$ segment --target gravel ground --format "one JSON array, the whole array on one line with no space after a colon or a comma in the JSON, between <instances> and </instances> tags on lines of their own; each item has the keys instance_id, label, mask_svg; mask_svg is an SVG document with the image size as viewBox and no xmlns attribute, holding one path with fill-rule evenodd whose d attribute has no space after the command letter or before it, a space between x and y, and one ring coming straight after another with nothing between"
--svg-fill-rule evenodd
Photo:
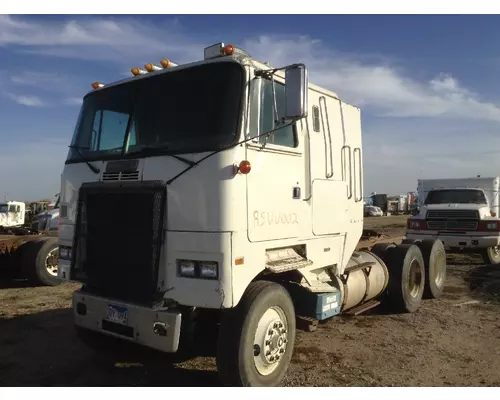
<instances>
[{"instance_id":1,"label":"gravel ground","mask_svg":"<svg viewBox=\"0 0 500 400\"><path fill-rule=\"evenodd\" d=\"M500 386L500 267L483 266L480 257L462 256L449 257L445 294L440 300L427 300L416 314L392 315L378 309L357 317L336 317L321 325L312 333L299 331L292 364L283 385L291 386ZM98 354L84 347L75 336L70 309L71 293L78 286L66 284L56 288L26 287L23 282L0 281L0 386L134 386L138 385L161 386L218 386L213 348L207 348L203 356L186 359L135 348L113 355ZM396 237L403 235L405 218L401 217L367 218L365 226Z\"/></svg>"}]
</instances>

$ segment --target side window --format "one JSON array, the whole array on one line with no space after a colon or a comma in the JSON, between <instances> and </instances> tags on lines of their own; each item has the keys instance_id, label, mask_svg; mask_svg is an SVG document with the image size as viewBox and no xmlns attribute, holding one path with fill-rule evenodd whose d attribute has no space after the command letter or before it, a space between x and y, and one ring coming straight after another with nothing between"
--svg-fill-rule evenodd
<instances>
[{"instance_id":1,"label":"side window","mask_svg":"<svg viewBox=\"0 0 500 400\"><path fill-rule=\"evenodd\" d=\"M16 211L16 205L10 205L9 208L8 212L11 213L15 213Z\"/></svg>"},{"instance_id":2,"label":"side window","mask_svg":"<svg viewBox=\"0 0 500 400\"><path fill-rule=\"evenodd\" d=\"M259 131L261 134L274 129L274 110L272 81L267 79L263 79L262 82L261 101L261 105L259 127ZM267 137L267 143L294 148L298 146L298 141L294 124L283 128L278 127L279 129L275 132ZM283 115L285 106L285 86L275 81L274 84L276 92L276 104L279 118ZM262 144L266 142L266 137L260 137L260 143Z\"/></svg>"},{"instance_id":3,"label":"side window","mask_svg":"<svg viewBox=\"0 0 500 400\"><path fill-rule=\"evenodd\" d=\"M320 132L320 111L318 106L313 106L312 110L313 126L313 130L316 132Z\"/></svg>"},{"instance_id":4,"label":"side window","mask_svg":"<svg viewBox=\"0 0 500 400\"><path fill-rule=\"evenodd\" d=\"M94 120L92 138L91 147L93 151L103 151L117 149L121 149L123 145L123 141L125 136L129 115L108 110L98 110L94 115Z\"/></svg>"}]
</instances>

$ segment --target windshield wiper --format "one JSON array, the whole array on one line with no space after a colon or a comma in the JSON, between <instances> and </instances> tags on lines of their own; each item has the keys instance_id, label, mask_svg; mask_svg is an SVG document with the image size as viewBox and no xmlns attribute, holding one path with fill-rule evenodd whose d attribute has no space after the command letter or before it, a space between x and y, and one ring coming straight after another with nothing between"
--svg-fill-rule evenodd
<instances>
[{"instance_id":1,"label":"windshield wiper","mask_svg":"<svg viewBox=\"0 0 500 400\"><path fill-rule=\"evenodd\" d=\"M136 154L140 153L146 155L153 155L158 154L158 152L165 150L169 149L168 148L167 146L156 146L150 145L152 146L140 146L138 149L131 152L126 153L126 155ZM167 154L167 155L172 157L193 167L196 162L195 162L174 154Z\"/></svg>"},{"instance_id":2,"label":"windshield wiper","mask_svg":"<svg viewBox=\"0 0 500 400\"><path fill-rule=\"evenodd\" d=\"M91 164L86 160L84 159L84 155L82 154L81 149L90 149L87 147L82 147L75 145L70 145L69 147L76 150L80 156L82 161L83 160L86 163L90 170L96 174L97 174L101 171L99 169Z\"/></svg>"}]
</instances>

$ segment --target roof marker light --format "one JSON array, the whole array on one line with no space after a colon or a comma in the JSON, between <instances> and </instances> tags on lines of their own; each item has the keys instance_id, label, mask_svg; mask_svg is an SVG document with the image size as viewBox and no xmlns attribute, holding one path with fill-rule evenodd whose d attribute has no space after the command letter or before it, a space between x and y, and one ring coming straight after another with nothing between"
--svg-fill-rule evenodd
<instances>
[{"instance_id":1,"label":"roof marker light","mask_svg":"<svg viewBox=\"0 0 500 400\"><path fill-rule=\"evenodd\" d=\"M222 51L223 55L230 56L230 55L234 55L235 51L235 47L233 45L229 44L225 46L224 47Z\"/></svg>"},{"instance_id":2,"label":"roof marker light","mask_svg":"<svg viewBox=\"0 0 500 400\"><path fill-rule=\"evenodd\" d=\"M104 87L104 84L103 84L99 82L93 82L91 85L94 90L100 88Z\"/></svg>"},{"instance_id":3,"label":"roof marker light","mask_svg":"<svg viewBox=\"0 0 500 400\"><path fill-rule=\"evenodd\" d=\"M135 76L143 74L145 74L148 72L140 68L138 68L136 67L131 69L131 73Z\"/></svg>"},{"instance_id":4,"label":"roof marker light","mask_svg":"<svg viewBox=\"0 0 500 400\"><path fill-rule=\"evenodd\" d=\"M160 61L161 66L165 69L165 68L169 68L177 66L177 64L176 64L171 61L167 59L164 59Z\"/></svg>"},{"instance_id":5,"label":"roof marker light","mask_svg":"<svg viewBox=\"0 0 500 400\"><path fill-rule=\"evenodd\" d=\"M156 65L151 63L147 63L149 64L145 64L145 68L147 72L151 72L155 71L162 70L162 67Z\"/></svg>"}]
</instances>

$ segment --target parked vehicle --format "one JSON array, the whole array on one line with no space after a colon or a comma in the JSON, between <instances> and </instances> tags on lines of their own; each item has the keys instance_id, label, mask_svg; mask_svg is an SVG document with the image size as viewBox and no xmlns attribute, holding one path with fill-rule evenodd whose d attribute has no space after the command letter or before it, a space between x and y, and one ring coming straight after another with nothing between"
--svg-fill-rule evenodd
<instances>
[{"instance_id":1,"label":"parked vehicle","mask_svg":"<svg viewBox=\"0 0 500 400\"><path fill-rule=\"evenodd\" d=\"M381 208L380 207L372 206L365 206L365 217L367 216L374 217L378 217L383 216L383 212Z\"/></svg>"},{"instance_id":2,"label":"parked vehicle","mask_svg":"<svg viewBox=\"0 0 500 400\"><path fill-rule=\"evenodd\" d=\"M378 244L370 250L355 251L363 230L363 175L360 109L342 101L334 92L309 83L306 65L295 64L276 69L255 60L233 45L217 44L204 49L204 60L184 65L174 65L168 60L132 69L134 77L110 84L92 83L93 91L85 96L62 176L59 235L59 278L83 284L73 295L74 322L80 339L98 350L104 337L128 341L169 353L192 348L196 331L203 335L208 325L218 329L216 365L223 384L242 386L278 386L288 370L294 349L297 321L306 321L311 329L320 321L345 313L357 314L383 303L397 312L415 312L429 286L433 288L428 297L440 297L441 283L424 284L428 268L447 271L441 241L426 241L421 244Z\"/></svg>"},{"instance_id":3,"label":"parked vehicle","mask_svg":"<svg viewBox=\"0 0 500 400\"><path fill-rule=\"evenodd\" d=\"M409 219L407 227L406 237L411 240L439 239L450 252L468 251L481 253L487 263L494 264L500 263L500 233L499 204L499 187L500 177L482 178L446 179L419 180L418 187L418 197L422 203L419 214Z\"/></svg>"}]
</instances>

